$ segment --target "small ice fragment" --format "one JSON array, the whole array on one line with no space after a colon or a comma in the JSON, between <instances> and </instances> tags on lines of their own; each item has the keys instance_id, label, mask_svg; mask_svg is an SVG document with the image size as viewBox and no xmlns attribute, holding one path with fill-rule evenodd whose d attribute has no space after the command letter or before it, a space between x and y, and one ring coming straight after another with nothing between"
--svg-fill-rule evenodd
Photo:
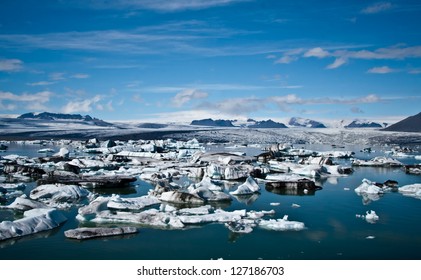
<instances>
[{"instance_id":1,"label":"small ice fragment","mask_svg":"<svg viewBox=\"0 0 421 280\"><path fill-rule=\"evenodd\" d=\"M291 206L291 207L296 208L302 207L298 204L293 203Z\"/></svg>"},{"instance_id":2,"label":"small ice fragment","mask_svg":"<svg viewBox=\"0 0 421 280\"><path fill-rule=\"evenodd\" d=\"M375 239L375 236L370 236L372 235L368 236L367 235L366 239Z\"/></svg>"},{"instance_id":3,"label":"small ice fragment","mask_svg":"<svg viewBox=\"0 0 421 280\"><path fill-rule=\"evenodd\" d=\"M305 189L303 190L304 194L307 194L309 192L307 191L309 190Z\"/></svg>"},{"instance_id":4,"label":"small ice fragment","mask_svg":"<svg viewBox=\"0 0 421 280\"><path fill-rule=\"evenodd\" d=\"M273 202L269 204L272 206L278 206L281 204L278 202Z\"/></svg>"},{"instance_id":5,"label":"small ice fragment","mask_svg":"<svg viewBox=\"0 0 421 280\"><path fill-rule=\"evenodd\" d=\"M377 215L375 211L371 210L369 211L371 212L367 211L366 214L365 218L367 222L371 222L373 223L378 220L379 220L379 216Z\"/></svg>"},{"instance_id":6,"label":"small ice fragment","mask_svg":"<svg viewBox=\"0 0 421 280\"><path fill-rule=\"evenodd\" d=\"M345 191L349 191L351 189L349 188L344 188Z\"/></svg>"}]
</instances>

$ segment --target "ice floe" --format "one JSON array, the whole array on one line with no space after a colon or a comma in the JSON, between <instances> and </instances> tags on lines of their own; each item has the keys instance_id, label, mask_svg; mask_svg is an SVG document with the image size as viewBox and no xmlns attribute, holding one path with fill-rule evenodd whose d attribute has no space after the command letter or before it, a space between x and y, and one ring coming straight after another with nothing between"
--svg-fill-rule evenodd
<instances>
[{"instance_id":1,"label":"ice floe","mask_svg":"<svg viewBox=\"0 0 421 280\"><path fill-rule=\"evenodd\" d=\"M289 221L288 219L288 215L283 215L285 216L281 219L260 220L259 224L258 222L259 227L264 229L278 231L299 231L305 229L305 225L303 222L293 221Z\"/></svg>"},{"instance_id":2,"label":"ice floe","mask_svg":"<svg viewBox=\"0 0 421 280\"><path fill-rule=\"evenodd\" d=\"M260 187L257 183L253 177L249 176L244 183L239 186L238 187L235 191L231 191L230 194L233 195L248 195L259 192L260 191Z\"/></svg>"},{"instance_id":3,"label":"ice floe","mask_svg":"<svg viewBox=\"0 0 421 280\"><path fill-rule=\"evenodd\" d=\"M362 166L381 167L399 167L403 166L403 163L395 159L387 157L380 156L374 158L370 160L365 160L355 159L352 161L352 165L357 166Z\"/></svg>"},{"instance_id":4,"label":"ice floe","mask_svg":"<svg viewBox=\"0 0 421 280\"><path fill-rule=\"evenodd\" d=\"M404 195L416 198L421 199L421 184L409 184L411 185L406 185L399 188L398 191Z\"/></svg>"},{"instance_id":5,"label":"ice floe","mask_svg":"<svg viewBox=\"0 0 421 280\"><path fill-rule=\"evenodd\" d=\"M138 231L136 227L114 227L110 228L104 227L98 227L92 228L82 227L84 228L80 228L68 230L64 232L64 235L68 238L81 240L94 238L121 235L137 233Z\"/></svg>"},{"instance_id":6,"label":"ice floe","mask_svg":"<svg viewBox=\"0 0 421 280\"><path fill-rule=\"evenodd\" d=\"M74 204L85 198L93 198L93 194L87 190L79 186L75 185L51 184L46 185L41 185L37 187L30 192L30 198L32 199L41 201L46 204L52 207L61 208L69 208Z\"/></svg>"},{"instance_id":7,"label":"ice floe","mask_svg":"<svg viewBox=\"0 0 421 280\"><path fill-rule=\"evenodd\" d=\"M2 240L30 235L36 233L53 229L59 226L67 220L65 216L59 211L55 209L47 209L45 208L41 209L37 208L39 209L34 209L24 212L24 218L13 221L4 221L0 223L0 240Z\"/></svg>"}]
</instances>

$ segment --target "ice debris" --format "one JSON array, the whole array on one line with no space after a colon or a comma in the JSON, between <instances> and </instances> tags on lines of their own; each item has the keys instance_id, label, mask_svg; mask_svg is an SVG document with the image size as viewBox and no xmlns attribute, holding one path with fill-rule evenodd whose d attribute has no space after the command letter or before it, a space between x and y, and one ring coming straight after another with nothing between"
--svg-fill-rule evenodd
<instances>
[{"instance_id":1,"label":"ice debris","mask_svg":"<svg viewBox=\"0 0 421 280\"><path fill-rule=\"evenodd\" d=\"M284 215L283 219L279 219L261 220L258 224L260 228L267 229L267 230L284 231L290 230L297 231L305 229L305 224L301 222L295 221L289 221L288 219L288 215Z\"/></svg>"}]
</instances>

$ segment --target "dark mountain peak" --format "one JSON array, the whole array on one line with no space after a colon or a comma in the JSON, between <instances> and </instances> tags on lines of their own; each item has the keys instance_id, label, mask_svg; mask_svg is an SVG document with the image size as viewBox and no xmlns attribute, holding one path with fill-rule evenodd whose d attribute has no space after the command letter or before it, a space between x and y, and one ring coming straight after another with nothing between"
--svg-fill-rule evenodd
<instances>
[{"instance_id":1,"label":"dark mountain peak","mask_svg":"<svg viewBox=\"0 0 421 280\"><path fill-rule=\"evenodd\" d=\"M227 127L234 127L234 126L230 120L214 120L210 118L207 119L195 120L192 121L190 125L206 126L210 126Z\"/></svg>"},{"instance_id":2,"label":"dark mountain peak","mask_svg":"<svg viewBox=\"0 0 421 280\"><path fill-rule=\"evenodd\" d=\"M276 122L270 119L266 121L265 120L261 121L256 121L255 124L247 126L250 128L288 128L282 123Z\"/></svg>"},{"instance_id":3,"label":"dark mountain peak","mask_svg":"<svg viewBox=\"0 0 421 280\"><path fill-rule=\"evenodd\" d=\"M382 128L382 125L378 123L369 121L355 120L349 124L344 127L347 128Z\"/></svg>"},{"instance_id":4,"label":"dark mountain peak","mask_svg":"<svg viewBox=\"0 0 421 280\"><path fill-rule=\"evenodd\" d=\"M95 118L90 117L92 116L87 115L83 116L79 114L67 114L57 113L45 112L37 114L36 114L32 112L30 113L26 113L19 116L18 119L30 119L49 120L53 121L58 120L79 121L83 121L88 122L95 125L102 126L111 126L113 125L102 120Z\"/></svg>"},{"instance_id":5,"label":"dark mountain peak","mask_svg":"<svg viewBox=\"0 0 421 280\"><path fill-rule=\"evenodd\" d=\"M391 125L383 130L387 131L391 131L408 132L421 132L421 112L413 116L411 116L392 125Z\"/></svg>"}]
</instances>

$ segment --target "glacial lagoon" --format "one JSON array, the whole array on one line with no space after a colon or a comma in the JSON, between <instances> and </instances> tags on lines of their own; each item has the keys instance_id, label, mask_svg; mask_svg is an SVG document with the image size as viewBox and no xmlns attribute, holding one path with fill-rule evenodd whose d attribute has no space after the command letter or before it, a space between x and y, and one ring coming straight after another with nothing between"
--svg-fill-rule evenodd
<instances>
[{"instance_id":1,"label":"glacial lagoon","mask_svg":"<svg viewBox=\"0 0 421 280\"><path fill-rule=\"evenodd\" d=\"M39 259L49 260L62 259L130 259L147 260L174 259L182 260L232 259L312 260L393 259L421 259L421 218L421 200L414 197L405 196L399 192L393 191L383 193L371 200L357 194L354 189L361 185L364 178L374 182L383 182L387 180L396 180L400 186L421 183L421 175L408 175L401 167L354 167L354 173L348 176L330 177L320 181L322 189L311 193L296 195L270 192L265 189L265 184L259 181L260 193L238 198L234 197L232 202L214 205L226 211L244 209L248 211L274 210L275 214L265 219L281 219L287 214L290 221L299 221L305 223L305 229L298 231L272 231L257 227L247 234L231 232L223 223L213 223L190 226L182 229L160 229L138 226L139 233L119 236L99 238L81 241L68 239L64 235L65 231L83 226L98 226L91 222L80 222L76 217L79 207L75 206L61 211L68 220L58 228L19 238L0 241L0 258L14 260ZM95 189L90 191L102 196L118 194L123 198L131 198L146 195L150 189L154 189L154 183L138 179L127 188ZM375 152L371 153L359 152L364 146L346 146L342 148L334 148L324 145L294 145L315 151L350 150L355 152L354 157L360 159L370 159L376 156L385 156L390 147L372 147ZM26 155L30 157L42 156L36 151L42 148L48 147L58 151L61 147L55 146L24 145L10 142L8 151L0 153L0 157L12 154ZM249 156L257 156L265 145L250 147L214 145L203 145L207 151L234 152L244 152ZM9 210L0 210L0 221L20 219L22 215ZM372 209L380 218L374 222L367 222L363 216ZM399 157L398 160L405 164L421 163L414 157ZM191 179L182 177L174 181L182 186L195 182ZM351 159L333 159L337 163L344 166L351 166ZM36 184L31 181L24 191L28 195ZM245 179L232 182L232 189L244 183Z\"/></svg>"}]
</instances>

